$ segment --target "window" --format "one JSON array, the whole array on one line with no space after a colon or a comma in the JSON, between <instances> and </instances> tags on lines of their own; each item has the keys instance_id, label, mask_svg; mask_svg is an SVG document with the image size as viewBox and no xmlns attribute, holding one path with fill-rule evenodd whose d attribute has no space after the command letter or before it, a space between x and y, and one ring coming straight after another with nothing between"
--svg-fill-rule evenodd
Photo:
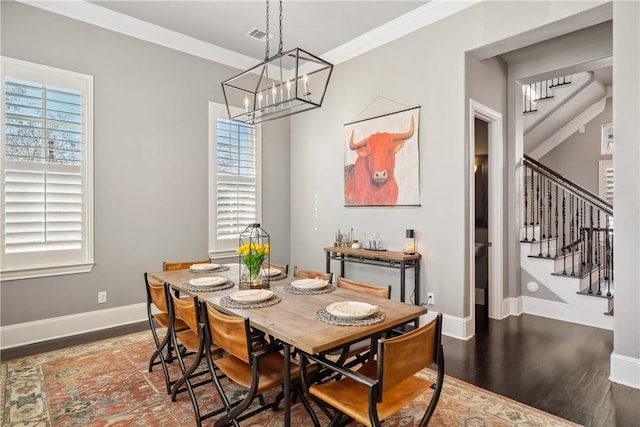
<instances>
[{"instance_id":1,"label":"window","mask_svg":"<svg viewBox=\"0 0 640 427\"><path fill-rule=\"evenodd\" d=\"M226 119L228 116L225 105L210 103L209 110L210 146L209 175L209 194L210 206L209 210L210 232L209 251L212 258L234 255L237 247L239 234L245 229L248 224L260 222L261 212L260 189L260 127Z\"/></svg>"},{"instance_id":2,"label":"window","mask_svg":"<svg viewBox=\"0 0 640 427\"><path fill-rule=\"evenodd\" d=\"M93 111L93 78L89 76L8 58L2 56L2 118L3 126L0 161L2 173L1 188L3 202L1 212L2 255L0 265L3 280L8 280L92 271L93 261L92 147L93 143L92 117Z\"/></svg>"}]
</instances>

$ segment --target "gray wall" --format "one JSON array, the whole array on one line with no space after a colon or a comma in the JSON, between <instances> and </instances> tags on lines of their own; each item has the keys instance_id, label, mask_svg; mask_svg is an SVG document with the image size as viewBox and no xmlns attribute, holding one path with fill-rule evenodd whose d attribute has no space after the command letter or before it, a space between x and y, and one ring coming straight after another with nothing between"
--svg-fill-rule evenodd
<instances>
[{"instance_id":1,"label":"gray wall","mask_svg":"<svg viewBox=\"0 0 640 427\"><path fill-rule=\"evenodd\" d=\"M586 124L584 133L576 132L540 159L540 162L597 195L599 183L598 169L600 160L610 160L612 155L601 155L601 124L612 122L612 101L609 97L606 102L604 111Z\"/></svg>"},{"instance_id":2,"label":"gray wall","mask_svg":"<svg viewBox=\"0 0 640 427\"><path fill-rule=\"evenodd\" d=\"M207 137L208 133L207 110L209 101L223 102L220 82L236 73L234 69L14 2L1 2L1 55L94 75L95 103L95 268L91 273L3 282L0 324L7 325L144 302L143 271L161 271L163 260L185 260L206 258L208 249ZM268 199L272 198L278 203L265 206L263 223L274 236L272 260L288 260L288 208L289 202L288 171L280 165L288 164L288 120L265 126L265 159L263 191ZM108 291L108 303L97 305L97 291Z\"/></svg>"},{"instance_id":3,"label":"gray wall","mask_svg":"<svg viewBox=\"0 0 640 427\"><path fill-rule=\"evenodd\" d=\"M520 2L481 2L460 13L336 66L324 108L292 119L291 157L292 161L291 208L292 239L291 250L292 263L313 268L323 268L323 247L329 245L337 228L355 227L357 231L379 231L392 249L401 248L405 228L415 228L417 235L417 249L423 255L421 275L422 296L427 291L436 292L434 310L462 318L468 315L469 302L467 249L471 243L466 235L468 208L468 178L467 132L468 96L479 96L488 107L504 111L505 93L493 92L494 98L475 94L467 85L465 52L524 32L585 9L585 4L573 2L536 3L530 8ZM374 115L362 110L379 96L396 101L385 105L389 111L421 105L419 142L421 206L412 208L343 208L343 125L355 119ZM348 274L356 278L394 285L393 292L397 297L397 272L348 265ZM494 71L489 71L492 83L501 79Z\"/></svg>"}]
</instances>

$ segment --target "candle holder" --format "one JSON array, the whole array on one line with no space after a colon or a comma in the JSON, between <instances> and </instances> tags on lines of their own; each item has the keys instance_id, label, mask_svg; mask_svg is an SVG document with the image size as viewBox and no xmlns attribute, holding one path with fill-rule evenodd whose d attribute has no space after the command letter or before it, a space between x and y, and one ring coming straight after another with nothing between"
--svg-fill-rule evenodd
<instances>
[{"instance_id":1,"label":"candle holder","mask_svg":"<svg viewBox=\"0 0 640 427\"><path fill-rule=\"evenodd\" d=\"M406 229L405 239L406 237L405 247L402 251L406 254L414 254L415 252L415 231L412 229Z\"/></svg>"}]
</instances>

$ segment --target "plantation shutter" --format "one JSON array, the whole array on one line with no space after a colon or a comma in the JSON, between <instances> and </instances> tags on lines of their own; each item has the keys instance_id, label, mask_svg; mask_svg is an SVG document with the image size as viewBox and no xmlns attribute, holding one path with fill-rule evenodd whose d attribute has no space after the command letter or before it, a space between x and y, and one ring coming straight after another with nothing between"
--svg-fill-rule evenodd
<instances>
[{"instance_id":1,"label":"plantation shutter","mask_svg":"<svg viewBox=\"0 0 640 427\"><path fill-rule=\"evenodd\" d=\"M240 233L250 224L259 222L259 162L257 126L235 121L230 121L226 118L227 114L221 107L213 105L212 112L213 140L211 145L213 153L212 166L215 172L210 193L213 198L212 204L211 223L212 233L211 252L235 251Z\"/></svg>"},{"instance_id":2,"label":"plantation shutter","mask_svg":"<svg viewBox=\"0 0 640 427\"><path fill-rule=\"evenodd\" d=\"M92 157L92 77L2 57L2 111L4 125L2 144L2 190L4 202L2 208L2 224L3 276L8 279L90 271L93 261L91 179Z\"/></svg>"}]
</instances>

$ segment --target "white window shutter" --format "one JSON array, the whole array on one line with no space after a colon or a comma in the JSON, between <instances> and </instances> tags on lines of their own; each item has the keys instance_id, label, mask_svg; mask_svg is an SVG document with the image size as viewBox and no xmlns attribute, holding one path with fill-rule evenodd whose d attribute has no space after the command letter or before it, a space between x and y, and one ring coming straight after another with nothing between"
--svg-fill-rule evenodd
<instances>
[{"instance_id":1,"label":"white window shutter","mask_svg":"<svg viewBox=\"0 0 640 427\"><path fill-rule=\"evenodd\" d=\"M211 103L210 108L210 213L210 257L234 255L238 242L239 234L250 224L260 222L260 137L259 126L236 122L231 122L227 119L226 107Z\"/></svg>"},{"instance_id":2,"label":"white window shutter","mask_svg":"<svg viewBox=\"0 0 640 427\"><path fill-rule=\"evenodd\" d=\"M86 75L2 57L2 114L3 122L1 163L3 171L1 185L4 202L2 214L2 277L6 280L90 271L93 265L92 170L93 124L93 78Z\"/></svg>"}]
</instances>

